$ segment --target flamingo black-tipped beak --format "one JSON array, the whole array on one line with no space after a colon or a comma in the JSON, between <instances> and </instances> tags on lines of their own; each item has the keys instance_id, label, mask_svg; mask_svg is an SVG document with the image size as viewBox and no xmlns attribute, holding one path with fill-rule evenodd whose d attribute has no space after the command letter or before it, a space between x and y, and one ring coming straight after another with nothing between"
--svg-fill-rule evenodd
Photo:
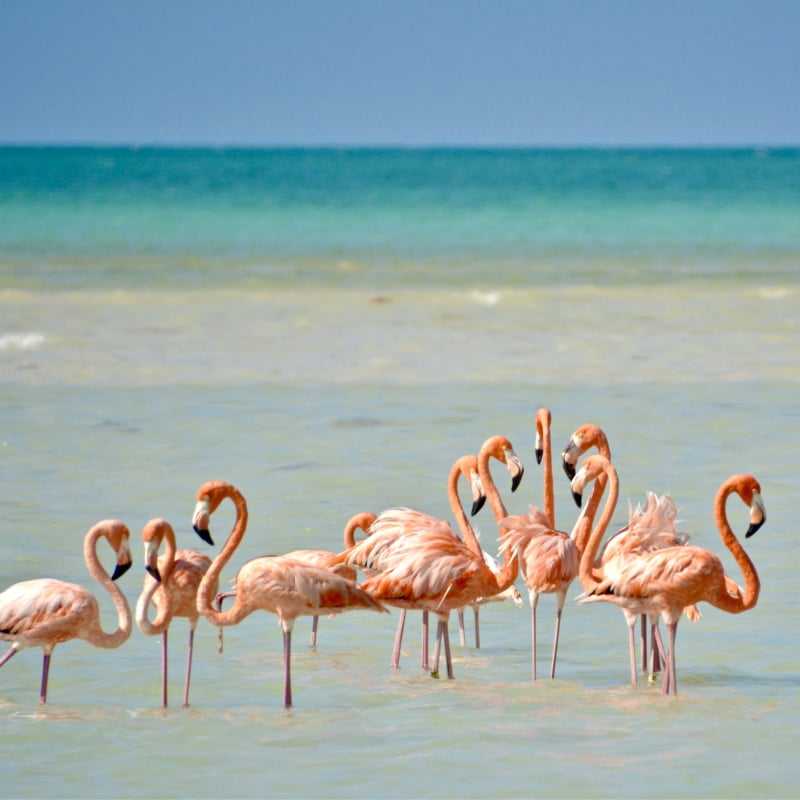
<instances>
[{"instance_id":1,"label":"flamingo black-tipped beak","mask_svg":"<svg viewBox=\"0 0 800 800\"><path fill-rule=\"evenodd\" d=\"M543 456L543 449L541 449L537 448L536 450L535 448L535 455L537 463L537 464L541 464Z\"/></svg>"},{"instance_id":2,"label":"flamingo black-tipped beak","mask_svg":"<svg viewBox=\"0 0 800 800\"><path fill-rule=\"evenodd\" d=\"M512 492L516 491L520 484L524 473L521 471L512 477L512 484L511 488Z\"/></svg>"},{"instance_id":3,"label":"flamingo black-tipped beak","mask_svg":"<svg viewBox=\"0 0 800 800\"><path fill-rule=\"evenodd\" d=\"M111 577L115 581L128 571L132 565L132 561L126 561L128 562L117 563L114 572Z\"/></svg>"},{"instance_id":4,"label":"flamingo black-tipped beak","mask_svg":"<svg viewBox=\"0 0 800 800\"><path fill-rule=\"evenodd\" d=\"M486 500L486 496L482 496L474 501L472 507L471 512L471 516L475 516L483 507Z\"/></svg>"},{"instance_id":5,"label":"flamingo black-tipped beak","mask_svg":"<svg viewBox=\"0 0 800 800\"><path fill-rule=\"evenodd\" d=\"M574 491L573 490L572 495L572 496L578 508L581 508L582 504L582 493Z\"/></svg>"},{"instance_id":6,"label":"flamingo black-tipped beak","mask_svg":"<svg viewBox=\"0 0 800 800\"><path fill-rule=\"evenodd\" d=\"M146 566L146 570L156 581L161 582L161 578L160 573L157 567Z\"/></svg>"},{"instance_id":7,"label":"flamingo black-tipped beak","mask_svg":"<svg viewBox=\"0 0 800 800\"><path fill-rule=\"evenodd\" d=\"M562 465L567 478L571 481L574 479L576 472L575 466L566 460L562 458Z\"/></svg>"},{"instance_id":8,"label":"flamingo black-tipped beak","mask_svg":"<svg viewBox=\"0 0 800 800\"><path fill-rule=\"evenodd\" d=\"M198 526L194 525L193 528L196 534L205 542L213 546L214 544L213 540L208 529L200 529Z\"/></svg>"},{"instance_id":9,"label":"flamingo black-tipped beak","mask_svg":"<svg viewBox=\"0 0 800 800\"><path fill-rule=\"evenodd\" d=\"M746 533L744 537L748 538L755 534L762 526L765 520L762 519L760 522L752 523L750 524Z\"/></svg>"}]
</instances>

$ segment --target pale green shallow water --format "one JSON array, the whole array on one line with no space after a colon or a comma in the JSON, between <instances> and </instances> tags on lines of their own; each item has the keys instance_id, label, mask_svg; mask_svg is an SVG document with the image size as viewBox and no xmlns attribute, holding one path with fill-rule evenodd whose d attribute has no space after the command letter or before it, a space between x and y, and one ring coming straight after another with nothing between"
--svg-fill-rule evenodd
<instances>
[{"instance_id":1,"label":"pale green shallow water","mask_svg":"<svg viewBox=\"0 0 800 800\"><path fill-rule=\"evenodd\" d=\"M98 651L80 642L59 646L53 659L49 706L37 707L40 651L25 650L0 671L0 729L4 738L4 796L543 797L797 797L796 725L798 717L797 591L793 512L797 474L796 288L773 293L754 291L704 299L712 312L694 317L695 298L664 293L625 337L613 335L629 297L612 295L604 315L585 297L499 299L492 305L440 298L383 303L335 295L319 313L300 299L200 295L184 306L170 295L106 297L2 296L4 319L16 314L44 337L40 344L3 350L2 458L4 530L0 548L0 584L44 574L91 584L81 560L80 538L96 519L117 515L137 534L148 518L163 515L175 524L181 546L210 550L189 531L195 491L204 480L222 478L238 484L249 501L251 528L223 578L250 556L308 546L337 549L345 520L355 511L407 504L446 516L445 476L451 462L496 432L508 435L527 464L526 478L508 506L517 513L541 498L540 475L533 456L533 417L539 404L551 407L557 449L577 425L594 420L608 431L622 482L621 521L627 498L639 502L647 489L671 491L696 542L721 552L711 513L712 494L729 473L749 470L760 478L770 518L747 546L764 580L759 606L738 618L707 608L700 624L682 623L678 643L680 696L664 699L653 686L628 687L625 628L615 608L566 606L557 681L529 682L529 610L494 604L484 610L483 649L454 647L456 681L435 681L418 670L418 621L409 623L402 670L387 668L395 618L359 613L322 621L317 652L307 649L309 621L298 622L295 639L295 709L281 709L280 633L274 618L257 614L226 633L226 653L216 654L216 632L203 622L199 628L191 708L158 709L159 642L136 631L119 651ZM171 639L171 697L179 701L187 629L177 621ZM133 604L142 583L140 547L134 545L137 566L120 582ZM553 598L540 601L543 659L552 635ZM575 517L565 480L558 484L557 513L563 528ZM213 519L217 542L230 527L233 512L224 506ZM492 519L484 513L477 519L490 550L496 547ZM745 509L732 507L733 524L743 529ZM256 372L271 369L275 382L255 381ZM609 318L610 333L584 321ZM545 312L554 319L543 331L535 323ZM105 600L107 628L114 616Z\"/></svg>"}]
</instances>

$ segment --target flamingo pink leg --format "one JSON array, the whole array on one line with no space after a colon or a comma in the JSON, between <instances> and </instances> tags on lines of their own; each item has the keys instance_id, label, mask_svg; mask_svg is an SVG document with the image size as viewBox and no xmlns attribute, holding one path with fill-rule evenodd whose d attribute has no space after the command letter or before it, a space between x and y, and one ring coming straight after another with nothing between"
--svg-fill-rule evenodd
<instances>
[{"instance_id":1,"label":"flamingo pink leg","mask_svg":"<svg viewBox=\"0 0 800 800\"><path fill-rule=\"evenodd\" d=\"M162 634L162 705L165 709L168 705L168 690L167 686L168 680L168 631L166 628Z\"/></svg>"},{"instance_id":2,"label":"flamingo pink leg","mask_svg":"<svg viewBox=\"0 0 800 800\"><path fill-rule=\"evenodd\" d=\"M675 645L677 630L677 623L667 624L668 638L668 649L666 667L662 684L662 692L665 694L677 694L676 658L675 655Z\"/></svg>"},{"instance_id":3,"label":"flamingo pink leg","mask_svg":"<svg viewBox=\"0 0 800 800\"><path fill-rule=\"evenodd\" d=\"M50 653L45 653L43 657L43 664L40 697L40 704L46 704L50 662Z\"/></svg>"},{"instance_id":4,"label":"flamingo pink leg","mask_svg":"<svg viewBox=\"0 0 800 800\"><path fill-rule=\"evenodd\" d=\"M390 666L393 669L399 669L400 654L406 616L406 609L401 609L399 616L398 625L395 638L392 655L392 660Z\"/></svg>"},{"instance_id":5,"label":"flamingo pink leg","mask_svg":"<svg viewBox=\"0 0 800 800\"><path fill-rule=\"evenodd\" d=\"M195 630L194 627L190 627L187 660L186 675L184 692L183 707L189 707L189 692L190 686L193 651L193 646Z\"/></svg>"},{"instance_id":6,"label":"flamingo pink leg","mask_svg":"<svg viewBox=\"0 0 800 800\"><path fill-rule=\"evenodd\" d=\"M458 623L459 627L459 633L460 645L465 648L466 644L466 637L464 619L464 608L457 610Z\"/></svg>"},{"instance_id":7,"label":"flamingo pink leg","mask_svg":"<svg viewBox=\"0 0 800 800\"><path fill-rule=\"evenodd\" d=\"M3 656L0 660L0 668L18 652L16 647L12 646Z\"/></svg>"},{"instance_id":8,"label":"flamingo pink leg","mask_svg":"<svg viewBox=\"0 0 800 800\"><path fill-rule=\"evenodd\" d=\"M429 643L429 615L428 611L423 611L422 616L422 645L421 668L425 671L429 671L429 653L428 649Z\"/></svg>"},{"instance_id":9,"label":"flamingo pink leg","mask_svg":"<svg viewBox=\"0 0 800 800\"><path fill-rule=\"evenodd\" d=\"M284 676L285 680L284 697L284 707L289 709L292 705L291 674L291 630L286 630L283 635L284 651Z\"/></svg>"},{"instance_id":10,"label":"flamingo pink leg","mask_svg":"<svg viewBox=\"0 0 800 800\"><path fill-rule=\"evenodd\" d=\"M553 650L551 664L550 678L554 680L555 674L558 647L559 635L563 608L558 608L555 628L555 632Z\"/></svg>"}]
</instances>

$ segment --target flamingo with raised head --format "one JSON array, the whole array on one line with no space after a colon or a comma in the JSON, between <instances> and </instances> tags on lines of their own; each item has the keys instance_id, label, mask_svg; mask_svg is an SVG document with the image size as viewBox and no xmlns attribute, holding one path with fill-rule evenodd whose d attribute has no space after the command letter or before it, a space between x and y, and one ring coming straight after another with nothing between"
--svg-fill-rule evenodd
<instances>
[{"instance_id":1,"label":"flamingo with raised head","mask_svg":"<svg viewBox=\"0 0 800 800\"><path fill-rule=\"evenodd\" d=\"M189 636L184 687L183 706L188 707L195 630L200 617L196 602L197 591L203 577L212 563L209 557L195 550L176 549L176 538L171 524L160 517L149 521L144 527L141 534L145 547L145 568L147 573L144 580L143 590L136 605L135 618L139 629L147 636L162 635L162 706L168 707L168 630L173 617L187 617L189 624ZM151 602L156 606L157 617L151 622L148 615ZM158 553L162 542L165 546L165 554L159 558Z\"/></svg>"},{"instance_id":2,"label":"flamingo with raised head","mask_svg":"<svg viewBox=\"0 0 800 800\"><path fill-rule=\"evenodd\" d=\"M562 615L569 587L577 576L580 556L574 536L555 529L555 507L552 465L551 412L544 407L537 410L535 451L538 463L543 463L543 511L532 505L530 514L510 516L499 521L502 549L519 553L520 573L528 589L531 612L532 679L537 680L537 607L539 595L543 593L555 593L557 606L556 620L549 678L554 678L555 674Z\"/></svg>"},{"instance_id":3,"label":"flamingo with raised head","mask_svg":"<svg viewBox=\"0 0 800 800\"><path fill-rule=\"evenodd\" d=\"M85 536L83 549L85 563L90 574L110 595L117 612L118 628L110 634L102 629L99 605L94 595L81 585L47 578L30 580L17 583L0 593L0 639L12 642L11 648L0 659L0 668L19 651L27 647L41 647L43 651L43 663L40 694L40 703L46 703L51 656L56 645L74 639L82 639L97 647L111 649L119 647L130 637L132 625L130 609L127 600L115 581L131 567L128 529L121 521L109 519L96 523ZM101 563L97 553L97 543L102 538L106 539L116 555L116 567L111 577Z\"/></svg>"},{"instance_id":4,"label":"flamingo with raised head","mask_svg":"<svg viewBox=\"0 0 800 800\"><path fill-rule=\"evenodd\" d=\"M196 602L198 611L216 626L236 625L256 610L264 610L277 615L283 634L284 690L284 708L292 707L291 672L291 634L297 617L336 614L359 609L387 612L381 603L350 580L330 570L281 556L265 556L254 558L242 565L236 577L235 602L227 612L221 612L212 607L215 590L221 571L231 558L245 535L248 517L246 501L240 491L230 483L222 481L210 481L199 487L193 520L194 531L205 541L214 544L209 531L210 518L225 498L235 503L236 515L234 525L221 550L205 574L198 589Z\"/></svg>"}]
</instances>

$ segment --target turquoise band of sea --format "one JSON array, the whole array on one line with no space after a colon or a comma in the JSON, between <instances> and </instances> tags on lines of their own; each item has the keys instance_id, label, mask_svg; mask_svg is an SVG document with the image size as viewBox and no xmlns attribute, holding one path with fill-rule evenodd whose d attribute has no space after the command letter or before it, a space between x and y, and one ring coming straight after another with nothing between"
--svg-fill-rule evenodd
<instances>
[{"instance_id":1,"label":"turquoise band of sea","mask_svg":"<svg viewBox=\"0 0 800 800\"><path fill-rule=\"evenodd\" d=\"M196 633L189 708L181 707L189 623L177 617L169 627L169 708L161 708L161 638L134 629L123 646L105 651L80 640L58 644L52 656L47 705L39 706L42 648L25 648L0 668L3 797L542 798L800 798L796 744L800 702L796 519L800 418L800 149L199 148L1 146L0 151L0 588L43 576L81 584L97 596L105 631L118 626L110 596L86 571L82 538L96 521L116 517L130 527L134 565L118 582L133 609L145 579L142 527L155 516L171 521L180 547L216 557L234 522L227 502L211 517L213 547L198 539L190 526L198 488L208 480L227 480L243 491L250 513L246 536L221 573L221 590L249 558L309 547L340 552L344 525L355 512L408 506L454 522L446 480L453 463L497 433L507 437L526 466L521 486L512 494L505 469L493 471L511 515L543 504L543 475L534 453L536 409L551 409L557 529L570 532L579 514L559 461L572 431L589 422L605 430L621 481L611 531L652 491L674 498L679 529L720 557L730 578L744 586L744 575L716 531L713 497L729 475L750 473L760 481L768 520L747 540L748 508L732 495L727 517L761 577L757 606L737 616L702 603L700 621L680 621L676 647L679 694L662 696L659 677L630 682L627 627L619 611L605 603L579 604L580 581L571 585L562 619L555 679L549 678L556 596L542 593L536 606L538 680L532 681L530 598L522 575L516 581L525 607L501 601L481 606L479 649L469 608L464 645L450 616L455 679L435 678L420 668L420 613L409 612L399 670L389 666L397 616L355 611L320 620L316 647L309 646L311 618L299 617L292 638L293 708L283 709L282 634L275 615L260 611L225 629L222 653L215 628L201 617ZM498 555L498 527L487 508L472 518L485 550ZM101 542L99 558L110 570L114 554Z\"/></svg>"}]
</instances>

